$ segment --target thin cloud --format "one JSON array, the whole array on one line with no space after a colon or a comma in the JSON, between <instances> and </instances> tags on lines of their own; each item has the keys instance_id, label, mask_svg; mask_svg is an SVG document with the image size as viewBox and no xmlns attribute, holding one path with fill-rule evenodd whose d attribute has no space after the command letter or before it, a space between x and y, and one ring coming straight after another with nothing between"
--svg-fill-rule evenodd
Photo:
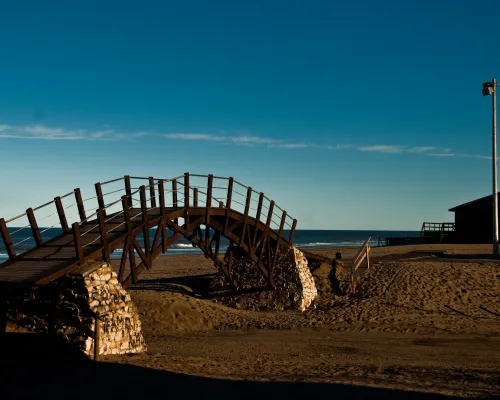
<instances>
[{"instance_id":1,"label":"thin cloud","mask_svg":"<svg viewBox=\"0 0 500 400\"><path fill-rule=\"evenodd\" d=\"M405 149L406 146L392 145L373 145L371 146L363 146L356 148L360 151L367 152L372 152L389 153L393 154L398 153L402 153Z\"/></svg>"},{"instance_id":2,"label":"thin cloud","mask_svg":"<svg viewBox=\"0 0 500 400\"><path fill-rule=\"evenodd\" d=\"M327 149L332 150L342 150L351 148L355 147L354 145L350 144L337 144L337 145L330 146L332 145L326 147Z\"/></svg>"},{"instance_id":3,"label":"thin cloud","mask_svg":"<svg viewBox=\"0 0 500 400\"><path fill-rule=\"evenodd\" d=\"M416 146L418 147L414 147L408 150L408 152L415 153L425 153L431 151L436 150L436 147L428 146Z\"/></svg>"},{"instance_id":4,"label":"thin cloud","mask_svg":"<svg viewBox=\"0 0 500 400\"><path fill-rule=\"evenodd\" d=\"M0 125L0 138L21 139L56 140L85 140L106 141L129 140L137 137L141 137L150 134L147 132L123 133L111 129L92 131L81 129L74 130L61 127L49 127L41 124L22 126L5 125Z\"/></svg>"},{"instance_id":5,"label":"thin cloud","mask_svg":"<svg viewBox=\"0 0 500 400\"><path fill-rule=\"evenodd\" d=\"M426 153L425 155L429 156L444 157L454 157L457 155L453 153ZM463 156L467 157L467 155L460 155Z\"/></svg>"},{"instance_id":6,"label":"thin cloud","mask_svg":"<svg viewBox=\"0 0 500 400\"><path fill-rule=\"evenodd\" d=\"M271 144L266 147L271 148L275 148L294 149L301 149L315 147L322 147L314 144L304 143L281 143L279 144Z\"/></svg>"}]
</instances>

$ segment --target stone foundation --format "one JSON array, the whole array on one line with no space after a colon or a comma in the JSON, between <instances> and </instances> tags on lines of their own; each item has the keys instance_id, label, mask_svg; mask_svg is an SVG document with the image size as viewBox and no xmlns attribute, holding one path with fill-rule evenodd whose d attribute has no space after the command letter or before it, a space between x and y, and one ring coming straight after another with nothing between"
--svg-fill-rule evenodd
<instances>
[{"instance_id":1,"label":"stone foundation","mask_svg":"<svg viewBox=\"0 0 500 400\"><path fill-rule=\"evenodd\" d=\"M107 263L100 262L83 265L80 270L87 272L63 277L41 288L24 294L9 304L9 314L21 326L35 332L47 332L62 335L68 341L78 347L86 354L90 356L94 354L94 342L95 314L101 315L100 332L100 342L99 355L112 354L139 353L147 350L141 330L141 323L137 309L131 298L118 281L117 276Z\"/></svg>"},{"instance_id":2,"label":"stone foundation","mask_svg":"<svg viewBox=\"0 0 500 400\"><path fill-rule=\"evenodd\" d=\"M146 351L146 347L142 333L138 311L129 294L122 287L118 281L117 276L108 264L104 263L84 277L83 282L88 294L88 301L90 310L102 316L99 354L115 354L138 353ZM83 350L90 356L94 351L94 338L88 337L85 341ZM95 329L93 320L91 330Z\"/></svg>"},{"instance_id":3,"label":"stone foundation","mask_svg":"<svg viewBox=\"0 0 500 400\"><path fill-rule=\"evenodd\" d=\"M241 249L236 247L232 249L233 253L232 271L233 276L243 293L222 298L220 301L229 306L241 309L264 310L297 310L304 311L310 306L317 295L317 291L313 277L308 266L308 262L303 253L295 247L282 247L279 258L276 264L273 276L276 286L275 290L263 289L269 284L259 267L249 260L246 255ZM231 286L230 281L221 273L212 284L213 289L224 289ZM228 256L226 252L226 262Z\"/></svg>"}]
</instances>

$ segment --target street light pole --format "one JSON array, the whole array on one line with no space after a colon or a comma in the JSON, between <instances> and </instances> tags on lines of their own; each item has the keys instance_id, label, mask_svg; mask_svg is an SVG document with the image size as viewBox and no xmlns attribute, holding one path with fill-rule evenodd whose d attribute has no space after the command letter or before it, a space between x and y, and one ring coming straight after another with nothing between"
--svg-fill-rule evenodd
<instances>
[{"instance_id":1,"label":"street light pole","mask_svg":"<svg viewBox=\"0 0 500 400\"><path fill-rule=\"evenodd\" d=\"M498 245L499 237L498 217L497 176L497 134L496 111L496 91L497 83L496 78L493 78L492 82L483 83L483 96L492 95L492 143L493 147L492 154L493 180L493 254L497 257L499 254L499 249Z\"/></svg>"}]
</instances>

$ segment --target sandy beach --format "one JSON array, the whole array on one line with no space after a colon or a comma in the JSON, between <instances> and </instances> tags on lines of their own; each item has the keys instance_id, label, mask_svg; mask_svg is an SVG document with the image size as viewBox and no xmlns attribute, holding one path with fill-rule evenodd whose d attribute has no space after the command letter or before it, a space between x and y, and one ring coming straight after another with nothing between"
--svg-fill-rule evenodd
<instances>
[{"instance_id":1,"label":"sandy beach","mask_svg":"<svg viewBox=\"0 0 500 400\"><path fill-rule=\"evenodd\" d=\"M104 356L107 362L124 363L178 373L224 379L267 381L298 381L335 383L437 393L458 396L480 396L500 393L500 263L489 259L490 245L417 245L409 246L372 248L372 267L360 277L358 293L354 296L332 291L329 275L331 267L324 263L313 272L320 294L312 307L302 313L297 311L271 312L237 310L204 298L196 290L216 272L210 261L201 256L173 256L157 258L153 269L144 272L139 283L129 290L142 315L144 333L148 346L148 354L132 356ZM342 254L345 265L356 252L356 248L343 248ZM338 249L315 249L316 253L333 258Z\"/></svg>"},{"instance_id":2,"label":"sandy beach","mask_svg":"<svg viewBox=\"0 0 500 400\"><path fill-rule=\"evenodd\" d=\"M217 271L209 259L198 255L165 256L157 258L152 269L141 274L141 281L128 289L140 312L148 353L138 355L102 356L98 368L108 368L110 379L134 379L142 374L148 377L141 389L119 390L123 399L134 393L146 395L167 380L172 390L188 398L225 398L221 389L248 399L251 393L266 398L288 393L287 397L322 397L326 394L359 397L370 396L392 398L429 396L486 397L500 394L500 262L490 259L488 245L418 245L410 246L371 248L371 269L362 271L357 294L343 293L341 289L349 280L348 274L339 267L335 275L341 288L332 286L331 264L324 263L313 271L320 296L306 312L293 311L271 312L239 310L225 306L213 298L207 298L202 292ZM343 248L342 261L347 267L356 248ZM339 249L315 249L316 253L334 258ZM4 376L16 380L10 369Z\"/></svg>"}]
</instances>

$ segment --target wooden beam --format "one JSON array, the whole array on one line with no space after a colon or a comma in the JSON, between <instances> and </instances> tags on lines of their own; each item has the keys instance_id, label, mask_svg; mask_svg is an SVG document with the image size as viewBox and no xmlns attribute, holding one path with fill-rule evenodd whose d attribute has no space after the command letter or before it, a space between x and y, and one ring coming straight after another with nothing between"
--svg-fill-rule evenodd
<instances>
[{"instance_id":1,"label":"wooden beam","mask_svg":"<svg viewBox=\"0 0 500 400\"><path fill-rule=\"evenodd\" d=\"M26 211L29 223L31 227L32 233L37 247L41 246L43 241L35 218L34 213L32 208L28 208Z\"/></svg>"},{"instance_id":2,"label":"wooden beam","mask_svg":"<svg viewBox=\"0 0 500 400\"><path fill-rule=\"evenodd\" d=\"M84 221L86 219L86 215L84 205L82 198L81 192L80 188L76 188L74 191L75 195L75 198L78 210L80 221Z\"/></svg>"},{"instance_id":3,"label":"wooden beam","mask_svg":"<svg viewBox=\"0 0 500 400\"><path fill-rule=\"evenodd\" d=\"M151 196L150 203L152 208L156 208L156 200L155 185L155 181L154 177L149 176L149 184L150 198Z\"/></svg>"},{"instance_id":4,"label":"wooden beam","mask_svg":"<svg viewBox=\"0 0 500 400\"><path fill-rule=\"evenodd\" d=\"M189 173L185 173L184 176L184 207L189 207L190 203L190 188L189 177Z\"/></svg>"},{"instance_id":5,"label":"wooden beam","mask_svg":"<svg viewBox=\"0 0 500 400\"><path fill-rule=\"evenodd\" d=\"M107 237L105 227L105 216L104 209L100 208L99 208L97 212L97 216L99 228L99 232L101 237L101 244L103 247L102 254L104 262L105 260L108 264L110 261L110 249L109 249Z\"/></svg>"},{"instance_id":6,"label":"wooden beam","mask_svg":"<svg viewBox=\"0 0 500 400\"><path fill-rule=\"evenodd\" d=\"M67 233L69 231L67 221L61 199L58 195L54 200L55 200L56 207L60 222L63 233Z\"/></svg>"},{"instance_id":7,"label":"wooden beam","mask_svg":"<svg viewBox=\"0 0 500 400\"><path fill-rule=\"evenodd\" d=\"M98 207L104 209L104 212L105 210L105 205L103 196L102 192L102 188L100 183L96 183L95 186L96 194L98 201ZM105 211L105 216L106 216L106 212Z\"/></svg>"},{"instance_id":8,"label":"wooden beam","mask_svg":"<svg viewBox=\"0 0 500 400\"><path fill-rule=\"evenodd\" d=\"M10 260L13 260L16 256L16 251L14 246L13 245L11 237L6 224L4 218L0 218L0 233L2 237L3 242Z\"/></svg>"},{"instance_id":9,"label":"wooden beam","mask_svg":"<svg viewBox=\"0 0 500 400\"><path fill-rule=\"evenodd\" d=\"M78 222L72 223L73 239L75 248L76 256L76 257L80 266L84 264L84 256L82 244L81 239L80 226Z\"/></svg>"},{"instance_id":10,"label":"wooden beam","mask_svg":"<svg viewBox=\"0 0 500 400\"><path fill-rule=\"evenodd\" d=\"M125 186L125 190L128 203L128 207L129 209L132 205L132 197L131 182L129 174L124 176Z\"/></svg>"}]
</instances>

